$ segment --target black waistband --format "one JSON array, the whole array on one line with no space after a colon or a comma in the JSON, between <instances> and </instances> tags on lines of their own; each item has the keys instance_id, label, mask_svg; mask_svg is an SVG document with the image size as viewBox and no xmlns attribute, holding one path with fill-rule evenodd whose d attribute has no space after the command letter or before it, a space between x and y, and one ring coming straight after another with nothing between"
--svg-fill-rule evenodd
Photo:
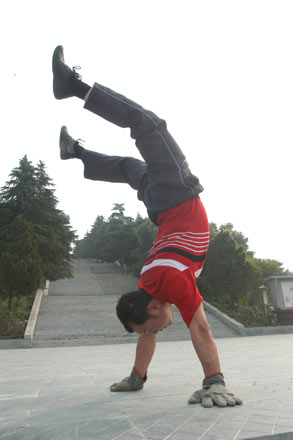
<instances>
[{"instance_id":1,"label":"black waistband","mask_svg":"<svg viewBox=\"0 0 293 440\"><path fill-rule=\"evenodd\" d=\"M153 255L150 257L152 258L158 254L163 252L174 253L182 256L186 258L187 258L193 262L199 262L204 260L206 256L206 254L197 256L188 252L177 248L171 247L165 247L161 249Z\"/></svg>"}]
</instances>

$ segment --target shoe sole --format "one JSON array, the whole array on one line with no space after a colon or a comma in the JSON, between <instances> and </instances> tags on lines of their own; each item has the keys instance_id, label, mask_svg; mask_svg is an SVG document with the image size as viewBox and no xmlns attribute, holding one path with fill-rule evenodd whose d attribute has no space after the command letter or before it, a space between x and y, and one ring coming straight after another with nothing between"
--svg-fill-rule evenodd
<instances>
[{"instance_id":1,"label":"shoe sole","mask_svg":"<svg viewBox=\"0 0 293 440\"><path fill-rule=\"evenodd\" d=\"M66 151L66 147L65 146L67 142L67 139L66 139L69 135L66 126L62 126L60 131L59 144L60 154L60 158L63 160L71 159L76 157L72 155Z\"/></svg>"}]
</instances>

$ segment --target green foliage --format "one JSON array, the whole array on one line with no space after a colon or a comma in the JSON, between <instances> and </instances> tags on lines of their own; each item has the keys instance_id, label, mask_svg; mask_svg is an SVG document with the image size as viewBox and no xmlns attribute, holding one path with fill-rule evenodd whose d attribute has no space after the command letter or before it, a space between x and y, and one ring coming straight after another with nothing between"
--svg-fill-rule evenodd
<instances>
[{"instance_id":1,"label":"green foliage","mask_svg":"<svg viewBox=\"0 0 293 440\"><path fill-rule=\"evenodd\" d=\"M0 300L0 339L15 338L23 338L32 305L34 296L25 297L21 296L19 297L13 298L10 311L8 311L8 300Z\"/></svg>"},{"instance_id":2,"label":"green foliage","mask_svg":"<svg viewBox=\"0 0 293 440\"><path fill-rule=\"evenodd\" d=\"M111 215L106 221L103 216L98 216L89 233L87 233L84 239L78 241L74 251L74 253L77 257L84 258L94 258L98 260L109 262L113 262L117 260L124 264L129 264L128 258L131 252L137 245L137 241L134 232L134 223L133 219L124 215L124 208L123 204L114 204Z\"/></svg>"},{"instance_id":3,"label":"green foliage","mask_svg":"<svg viewBox=\"0 0 293 440\"><path fill-rule=\"evenodd\" d=\"M139 214L135 220L124 215L125 209L123 204L114 204L111 215L106 221L103 216L98 216L93 226L83 239L78 241L74 251L75 255L80 258L94 258L101 261L112 262L118 260L123 264L127 265L129 271L137 276L145 260L148 252L156 235L157 227L153 225L149 219L143 219Z\"/></svg>"},{"instance_id":4,"label":"green foliage","mask_svg":"<svg viewBox=\"0 0 293 440\"><path fill-rule=\"evenodd\" d=\"M238 299L245 294L247 287L248 266L246 262L244 249L236 244L231 233L226 230L218 232L218 233L211 242L210 248L206 260L204 271L198 283L200 288L204 293L206 299L211 302L215 301L218 303L225 304L232 309L234 309Z\"/></svg>"},{"instance_id":5,"label":"green foliage","mask_svg":"<svg viewBox=\"0 0 293 440\"><path fill-rule=\"evenodd\" d=\"M136 248L137 242L134 232L134 222L132 218L123 216L125 210L123 204L114 204L111 215L109 218L104 231L104 239L100 251L100 258L105 261L112 262L118 260L125 265L129 263L128 257L132 250Z\"/></svg>"},{"instance_id":6,"label":"green foliage","mask_svg":"<svg viewBox=\"0 0 293 440\"><path fill-rule=\"evenodd\" d=\"M45 279L54 280L72 276L72 270L70 262L72 261L72 246L76 237L70 226L69 218L62 211L57 209L57 200L55 196L52 182L46 173L44 163L40 161L35 168L25 155L20 161L18 167L12 170L9 181L1 188L0 197L0 294L2 298L8 298L7 307L12 318L12 306L13 298L32 295Z\"/></svg>"},{"instance_id":7,"label":"green foliage","mask_svg":"<svg viewBox=\"0 0 293 440\"><path fill-rule=\"evenodd\" d=\"M250 256L253 257L254 253L255 252L249 251L248 240L248 238L244 237L243 233L238 231L233 230L233 224L229 223L225 223L227 224L220 225L219 232L228 232L231 237L235 243L236 247L242 249L246 255L246 256Z\"/></svg>"},{"instance_id":8,"label":"green foliage","mask_svg":"<svg viewBox=\"0 0 293 440\"><path fill-rule=\"evenodd\" d=\"M272 325L277 321L269 306L264 305L261 286L269 287L264 279L270 276L288 273L283 269L282 264L274 260L258 259L254 257L254 253L249 249L248 240L240 231L235 231L231 223L227 223L219 227L214 223L210 223L210 235L211 239L210 246L203 272L198 281L199 288L206 300L235 319L247 325ZM138 276L157 233L157 228L149 219L138 216L135 220L124 216L124 204L115 204L110 217L106 221L102 216L98 216L93 226L83 239L78 242L75 251L75 255L81 258L95 258L102 261L111 262L117 260L127 265L129 271Z\"/></svg>"},{"instance_id":9,"label":"green foliage","mask_svg":"<svg viewBox=\"0 0 293 440\"><path fill-rule=\"evenodd\" d=\"M55 196L52 181L46 173L44 163L40 161L35 168L25 155L20 161L18 167L12 170L9 181L5 184L1 190L0 196L2 201L0 209L6 210L5 218L0 220L1 224L7 224L19 214L33 226L33 230L36 236L38 245L38 253L41 259L41 266L43 277L52 280L73 276L70 262L72 261L72 252L71 248L76 238L75 232L71 228L69 218L61 210L57 209L57 200Z\"/></svg>"},{"instance_id":10,"label":"green foliage","mask_svg":"<svg viewBox=\"0 0 293 440\"><path fill-rule=\"evenodd\" d=\"M33 230L32 224L24 219L21 215L18 215L6 229L6 235L1 239L0 262L0 283L2 296L8 298L8 309L10 312L12 297L19 296L29 295L37 289L40 285L42 277L41 264L41 259L38 253L37 240L36 235Z\"/></svg>"},{"instance_id":11,"label":"green foliage","mask_svg":"<svg viewBox=\"0 0 293 440\"><path fill-rule=\"evenodd\" d=\"M152 246L153 242L155 239L157 232L157 228L148 218L142 219L139 215L136 219L134 232L137 240L137 248L133 249L129 257L129 269L134 275L139 276L142 267L146 260L147 255Z\"/></svg>"},{"instance_id":12,"label":"green foliage","mask_svg":"<svg viewBox=\"0 0 293 440\"><path fill-rule=\"evenodd\" d=\"M267 292L269 291L268 284L265 280L268 276L285 274L287 273L280 262L274 260L254 258L254 252L249 250L248 239L240 232L234 230L231 223L224 224L218 229L214 223L211 223L211 241L203 272L198 282L199 287L207 301L208 301L230 316L246 325L273 325L276 321L276 316L271 310L269 306L264 305L263 301L262 292L263 288L267 288Z\"/></svg>"},{"instance_id":13,"label":"green foliage","mask_svg":"<svg viewBox=\"0 0 293 440\"><path fill-rule=\"evenodd\" d=\"M33 202L37 196L37 192L35 174L35 169L25 155L19 162L19 166L11 171L10 175L10 179L1 189L1 198L14 215L22 214L24 218L30 221L32 216L32 206Z\"/></svg>"}]
</instances>

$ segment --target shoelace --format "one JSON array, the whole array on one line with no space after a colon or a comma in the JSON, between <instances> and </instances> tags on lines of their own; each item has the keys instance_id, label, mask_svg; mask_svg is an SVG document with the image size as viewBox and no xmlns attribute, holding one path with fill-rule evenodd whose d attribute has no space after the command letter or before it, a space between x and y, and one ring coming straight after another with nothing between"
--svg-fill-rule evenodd
<instances>
[{"instance_id":1,"label":"shoelace","mask_svg":"<svg viewBox=\"0 0 293 440\"><path fill-rule=\"evenodd\" d=\"M75 141L82 144L82 146L85 142L86 141L80 138L79 138Z\"/></svg>"},{"instance_id":2,"label":"shoelace","mask_svg":"<svg viewBox=\"0 0 293 440\"><path fill-rule=\"evenodd\" d=\"M78 80L82 80L82 76L78 73L77 74L76 70L80 70L82 68L79 66L75 66L72 68L72 72L73 71L75 76Z\"/></svg>"}]
</instances>

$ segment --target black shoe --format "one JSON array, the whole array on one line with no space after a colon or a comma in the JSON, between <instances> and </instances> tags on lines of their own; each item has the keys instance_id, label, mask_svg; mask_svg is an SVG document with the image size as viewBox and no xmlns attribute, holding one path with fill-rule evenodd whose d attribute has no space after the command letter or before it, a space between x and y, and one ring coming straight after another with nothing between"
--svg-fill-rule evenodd
<instances>
[{"instance_id":1,"label":"black shoe","mask_svg":"<svg viewBox=\"0 0 293 440\"><path fill-rule=\"evenodd\" d=\"M71 69L64 63L64 54L62 46L57 46L53 54L52 64L53 76L53 92L56 99L62 99L74 96L71 90L70 83L70 79L75 76L77 79L81 80L81 77L75 70L80 68L78 66Z\"/></svg>"},{"instance_id":2,"label":"black shoe","mask_svg":"<svg viewBox=\"0 0 293 440\"><path fill-rule=\"evenodd\" d=\"M76 155L73 147L76 141L69 134L66 126L62 126L60 133L59 143L60 153L60 158L63 160L74 158L76 158Z\"/></svg>"}]
</instances>

